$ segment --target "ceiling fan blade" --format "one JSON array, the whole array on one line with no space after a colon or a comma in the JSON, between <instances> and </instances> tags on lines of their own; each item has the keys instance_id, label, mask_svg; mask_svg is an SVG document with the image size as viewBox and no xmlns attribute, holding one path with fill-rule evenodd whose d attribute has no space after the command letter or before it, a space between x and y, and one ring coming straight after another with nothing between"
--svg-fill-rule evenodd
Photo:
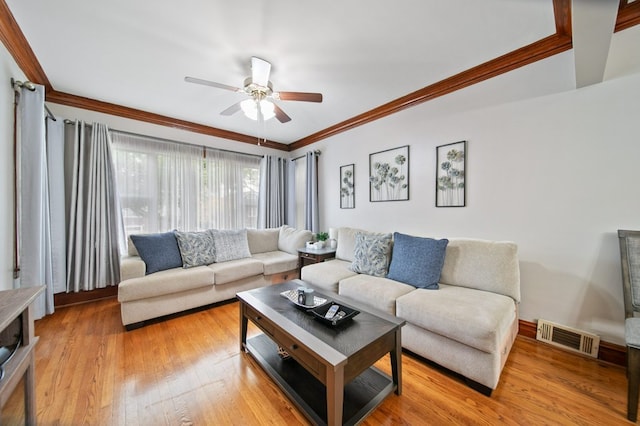
<instances>
[{"instance_id":1,"label":"ceiling fan blade","mask_svg":"<svg viewBox=\"0 0 640 426\"><path fill-rule=\"evenodd\" d=\"M268 85L271 66L270 63L260 58L252 57L251 60L252 78L252 82L260 86L267 87Z\"/></svg>"},{"instance_id":2,"label":"ceiling fan blade","mask_svg":"<svg viewBox=\"0 0 640 426\"><path fill-rule=\"evenodd\" d=\"M187 82L204 85L236 92L242 92L243 90L239 88L223 84L210 81L187 76L184 80Z\"/></svg>"},{"instance_id":3,"label":"ceiling fan blade","mask_svg":"<svg viewBox=\"0 0 640 426\"><path fill-rule=\"evenodd\" d=\"M274 92L272 96L277 99L285 101L294 101L317 102L323 102L323 95L320 93L293 92Z\"/></svg>"},{"instance_id":4,"label":"ceiling fan blade","mask_svg":"<svg viewBox=\"0 0 640 426\"><path fill-rule=\"evenodd\" d=\"M225 116L229 116L232 115L241 110L241 102L243 101L239 101L221 112L220 114Z\"/></svg>"},{"instance_id":5,"label":"ceiling fan blade","mask_svg":"<svg viewBox=\"0 0 640 426\"><path fill-rule=\"evenodd\" d=\"M278 105L274 104L274 110L276 118L282 123L287 123L285 122L291 121L291 119Z\"/></svg>"}]
</instances>

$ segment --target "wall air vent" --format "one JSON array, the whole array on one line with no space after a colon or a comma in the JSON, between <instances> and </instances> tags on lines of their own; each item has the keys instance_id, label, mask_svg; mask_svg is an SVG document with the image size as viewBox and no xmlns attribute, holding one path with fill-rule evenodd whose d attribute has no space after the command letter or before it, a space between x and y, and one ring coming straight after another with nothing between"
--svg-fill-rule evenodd
<instances>
[{"instance_id":1,"label":"wall air vent","mask_svg":"<svg viewBox=\"0 0 640 426\"><path fill-rule=\"evenodd\" d=\"M560 347L596 358L598 357L599 344L600 340L599 336L544 320L538 320L537 325L537 330L536 339Z\"/></svg>"}]
</instances>

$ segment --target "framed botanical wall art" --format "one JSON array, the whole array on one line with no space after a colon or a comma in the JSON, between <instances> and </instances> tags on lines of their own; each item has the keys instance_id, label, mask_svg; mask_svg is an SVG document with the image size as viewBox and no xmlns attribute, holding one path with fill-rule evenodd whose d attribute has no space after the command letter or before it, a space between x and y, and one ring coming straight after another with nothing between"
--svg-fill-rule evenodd
<instances>
[{"instance_id":1,"label":"framed botanical wall art","mask_svg":"<svg viewBox=\"0 0 640 426\"><path fill-rule=\"evenodd\" d=\"M344 209L348 209L355 208L355 183L354 164L348 164L340 167L340 208Z\"/></svg>"},{"instance_id":2,"label":"framed botanical wall art","mask_svg":"<svg viewBox=\"0 0 640 426\"><path fill-rule=\"evenodd\" d=\"M400 201L409 200L409 145L404 146L370 154L369 159L370 202L389 201Z\"/></svg>"},{"instance_id":3,"label":"framed botanical wall art","mask_svg":"<svg viewBox=\"0 0 640 426\"><path fill-rule=\"evenodd\" d=\"M466 197L465 193L466 187L466 152L467 145L466 140L436 147L436 207L464 207L466 202Z\"/></svg>"}]
</instances>

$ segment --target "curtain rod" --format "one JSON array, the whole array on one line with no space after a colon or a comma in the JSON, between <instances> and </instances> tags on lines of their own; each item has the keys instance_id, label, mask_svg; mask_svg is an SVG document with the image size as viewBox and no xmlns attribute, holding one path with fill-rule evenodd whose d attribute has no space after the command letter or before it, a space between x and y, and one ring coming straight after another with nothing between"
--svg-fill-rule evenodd
<instances>
[{"instance_id":1,"label":"curtain rod","mask_svg":"<svg viewBox=\"0 0 640 426\"><path fill-rule=\"evenodd\" d=\"M196 144L168 139L138 134L131 132L111 129L112 132L119 133L125 135L140 137L156 140L162 142L177 143L195 147L203 148L207 148L218 151L244 155L249 156L262 158L265 156L261 155L244 153L235 151L218 148L214 148Z\"/></svg>"},{"instance_id":2,"label":"curtain rod","mask_svg":"<svg viewBox=\"0 0 640 426\"><path fill-rule=\"evenodd\" d=\"M262 158L265 156L261 155L244 153L225 149L208 147L201 145L185 142L145 135L135 133L131 132L114 129L110 129L111 132L126 135L145 138L150 139L161 142L174 143L201 148L210 148L208 149L224 152L249 156L254 157ZM65 124L72 124L75 122L66 118L64 121ZM84 124L87 126L91 126L91 124Z\"/></svg>"},{"instance_id":3,"label":"curtain rod","mask_svg":"<svg viewBox=\"0 0 640 426\"><path fill-rule=\"evenodd\" d=\"M292 161L296 161L302 159L306 157L306 153L305 155L302 155L293 159L292 160ZM321 151L320 150L317 150L313 151L316 155L321 155Z\"/></svg>"},{"instance_id":4,"label":"curtain rod","mask_svg":"<svg viewBox=\"0 0 640 426\"><path fill-rule=\"evenodd\" d=\"M11 78L11 85L14 90L16 90L16 87L20 87L20 88L24 87L30 91L34 91L37 89L36 88L35 84L29 81L22 82L14 79L15 78ZM48 118L52 119L53 121L57 121L56 117L55 116L46 105L47 104L44 104L44 108L47 114Z\"/></svg>"}]
</instances>

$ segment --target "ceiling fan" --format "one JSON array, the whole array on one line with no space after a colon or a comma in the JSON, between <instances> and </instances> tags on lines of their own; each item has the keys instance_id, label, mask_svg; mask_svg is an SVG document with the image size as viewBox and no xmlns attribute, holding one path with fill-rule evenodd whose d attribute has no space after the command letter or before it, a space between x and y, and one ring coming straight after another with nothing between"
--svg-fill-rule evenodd
<instances>
[{"instance_id":1,"label":"ceiling fan","mask_svg":"<svg viewBox=\"0 0 640 426\"><path fill-rule=\"evenodd\" d=\"M246 94L249 98L232 105L219 114L224 115L231 115L241 110L250 118L260 121L267 120L275 116L282 123L286 123L292 119L278 106L271 99L285 101L322 102L322 93L293 92L285 91L275 92L269 78L272 63L257 57L251 57L251 76L246 78L242 88L232 86L192 77L185 77L186 82L195 83Z\"/></svg>"}]
</instances>

